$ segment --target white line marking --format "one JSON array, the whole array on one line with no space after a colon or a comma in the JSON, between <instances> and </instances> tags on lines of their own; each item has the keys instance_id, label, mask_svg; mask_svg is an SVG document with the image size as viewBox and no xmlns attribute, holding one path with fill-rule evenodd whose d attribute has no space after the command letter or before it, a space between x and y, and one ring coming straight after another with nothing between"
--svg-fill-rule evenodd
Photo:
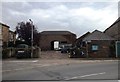
<instances>
[{"instance_id":1,"label":"white line marking","mask_svg":"<svg viewBox=\"0 0 120 82\"><path fill-rule=\"evenodd\" d=\"M22 61L6 61L9 62L22 62L20 63L25 62L38 62L38 60L30 61L24 61L20 60Z\"/></svg>"},{"instance_id":2,"label":"white line marking","mask_svg":"<svg viewBox=\"0 0 120 82\"><path fill-rule=\"evenodd\" d=\"M74 79L87 77L92 76L101 75L107 73L105 72L101 72L103 73L98 73L86 75L73 77L65 79L65 80L69 80Z\"/></svg>"}]
</instances>

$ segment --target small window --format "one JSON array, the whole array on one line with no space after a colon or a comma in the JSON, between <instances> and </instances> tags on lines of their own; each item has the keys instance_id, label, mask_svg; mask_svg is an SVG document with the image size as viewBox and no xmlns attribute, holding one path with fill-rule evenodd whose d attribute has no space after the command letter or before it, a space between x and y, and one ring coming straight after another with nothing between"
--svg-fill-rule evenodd
<instances>
[{"instance_id":1,"label":"small window","mask_svg":"<svg viewBox=\"0 0 120 82\"><path fill-rule=\"evenodd\" d=\"M97 51L98 49L98 45L92 45L92 49L93 51Z\"/></svg>"}]
</instances>

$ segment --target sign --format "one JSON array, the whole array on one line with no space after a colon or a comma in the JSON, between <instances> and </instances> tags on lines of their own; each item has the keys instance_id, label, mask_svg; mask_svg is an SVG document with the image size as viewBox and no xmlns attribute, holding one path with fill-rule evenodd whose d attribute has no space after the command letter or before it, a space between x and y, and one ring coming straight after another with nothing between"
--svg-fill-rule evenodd
<instances>
[{"instance_id":1,"label":"sign","mask_svg":"<svg viewBox=\"0 0 120 82\"><path fill-rule=\"evenodd\" d=\"M92 50L94 51L98 50L98 45L92 45Z\"/></svg>"}]
</instances>

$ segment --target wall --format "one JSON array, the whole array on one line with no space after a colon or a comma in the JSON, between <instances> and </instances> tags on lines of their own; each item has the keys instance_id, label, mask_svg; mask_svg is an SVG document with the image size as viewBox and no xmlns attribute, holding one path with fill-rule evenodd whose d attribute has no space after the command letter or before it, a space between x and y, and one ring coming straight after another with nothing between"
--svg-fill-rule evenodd
<instances>
[{"instance_id":1,"label":"wall","mask_svg":"<svg viewBox=\"0 0 120 82\"><path fill-rule=\"evenodd\" d=\"M3 43L5 43L3 42L8 43L9 39L9 28L5 26L2 26L2 33L3 41L2 39Z\"/></svg>"},{"instance_id":2,"label":"wall","mask_svg":"<svg viewBox=\"0 0 120 82\"><path fill-rule=\"evenodd\" d=\"M75 41L76 37L71 34L72 35L46 35L42 34L41 36L40 34L40 46L41 50L51 50L51 42L56 40L59 41L67 41L67 43L72 43L72 45Z\"/></svg>"},{"instance_id":3,"label":"wall","mask_svg":"<svg viewBox=\"0 0 120 82\"><path fill-rule=\"evenodd\" d=\"M93 42L92 40L90 44L89 42L88 51L89 57L94 58L107 58L113 55L115 56L115 54L111 54L110 47L112 41L108 40L99 40L101 41L94 40ZM96 51L92 51L92 45L94 44L98 45L98 50Z\"/></svg>"},{"instance_id":4,"label":"wall","mask_svg":"<svg viewBox=\"0 0 120 82\"><path fill-rule=\"evenodd\" d=\"M15 32L9 31L9 41L13 41L15 45L16 38L16 36Z\"/></svg>"}]
</instances>

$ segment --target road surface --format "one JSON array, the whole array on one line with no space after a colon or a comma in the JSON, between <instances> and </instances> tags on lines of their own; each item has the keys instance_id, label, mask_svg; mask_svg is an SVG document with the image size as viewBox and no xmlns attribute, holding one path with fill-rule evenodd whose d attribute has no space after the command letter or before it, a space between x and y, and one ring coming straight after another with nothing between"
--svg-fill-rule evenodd
<instances>
[{"instance_id":1,"label":"road surface","mask_svg":"<svg viewBox=\"0 0 120 82\"><path fill-rule=\"evenodd\" d=\"M96 81L103 80L118 80L118 61L114 60L95 60L74 60L66 59L63 59L59 60L33 60L25 61L21 60L17 61L3 61L2 79L5 80L25 80L23 81L31 80L35 80L40 81L38 80L45 81L64 81L76 81L91 80L89 81L98 80Z\"/></svg>"}]
</instances>

